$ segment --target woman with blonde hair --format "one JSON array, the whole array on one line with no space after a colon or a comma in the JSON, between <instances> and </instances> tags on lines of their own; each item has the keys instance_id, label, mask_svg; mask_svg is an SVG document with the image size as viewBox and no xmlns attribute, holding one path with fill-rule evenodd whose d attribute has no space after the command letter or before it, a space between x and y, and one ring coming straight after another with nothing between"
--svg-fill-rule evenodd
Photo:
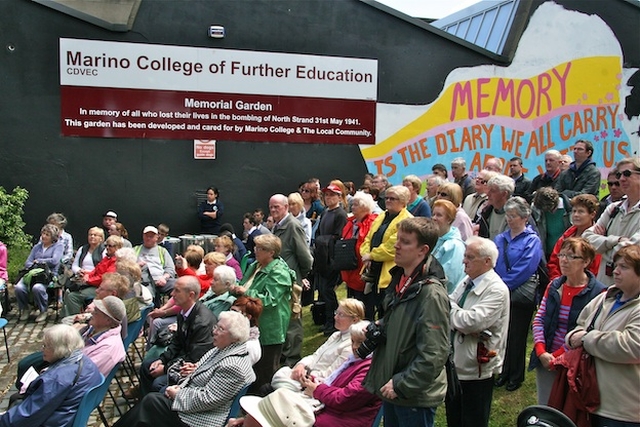
<instances>
[{"instance_id":1,"label":"woman with blonde hair","mask_svg":"<svg viewBox=\"0 0 640 427\"><path fill-rule=\"evenodd\" d=\"M231 267L235 270L237 280L241 280L243 276L239 263L233 256L234 250L234 245L233 240L229 237L224 235L218 237L215 242L215 251L224 254L226 258L225 264Z\"/></svg>"},{"instance_id":2,"label":"woman with blonde hair","mask_svg":"<svg viewBox=\"0 0 640 427\"><path fill-rule=\"evenodd\" d=\"M455 226L459 231L462 239L464 242L469 237L473 235L473 225L471 220L467 214L461 206L463 198L463 193L462 188L457 184L448 182L441 185L438 189L436 200L441 199L447 200L453 203L456 208L456 217L451 225Z\"/></svg>"},{"instance_id":3,"label":"woman with blonde hair","mask_svg":"<svg viewBox=\"0 0 640 427\"><path fill-rule=\"evenodd\" d=\"M360 248L360 253L364 267L365 294L372 292L376 296L372 298L373 307L367 307L368 310L377 309L379 318L383 317L382 301L385 290L391 281L390 269L395 265L395 246L397 239L397 224L404 219L414 217L406 208L411 194L408 189L400 184L387 189L385 194L386 210L376 218Z\"/></svg>"},{"instance_id":4,"label":"woman with blonde hair","mask_svg":"<svg viewBox=\"0 0 640 427\"><path fill-rule=\"evenodd\" d=\"M307 245L310 245L312 233L312 224L310 219L306 217L304 207L304 201L299 193L295 192L288 195L288 199L289 213L295 218L299 221L302 226L306 236Z\"/></svg>"}]
</instances>

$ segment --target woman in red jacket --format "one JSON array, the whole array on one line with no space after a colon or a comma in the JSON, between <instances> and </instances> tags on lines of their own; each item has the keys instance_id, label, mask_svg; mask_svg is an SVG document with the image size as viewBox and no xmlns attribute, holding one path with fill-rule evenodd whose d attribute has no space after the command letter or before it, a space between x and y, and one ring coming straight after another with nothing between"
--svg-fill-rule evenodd
<instances>
[{"instance_id":1,"label":"woman in red jacket","mask_svg":"<svg viewBox=\"0 0 640 427\"><path fill-rule=\"evenodd\" d=\"M362 260L360 254L360 247L370 230L371 226L378 215L372 212L376 205L371 195L362 192L358 192L353 196L352 203L352 211L353 215L349 217L348 221L342 231L342 239L357 238L355 249L358 260L358 265L356 269L352 270L346 270L341 272L341 278L347 285L347 296L362 301L365 306L365 319L373 320L375 304L375 300L369 301L370 297L374 297L374 293L364 294L365 284L361 278L361 274L363 267Z\"/></svg>"},{"instance_id":2,"label":"woman in red jacket","mask_svg":"<svg viewBox=\"0 0 640 427\"><path fill-rule=\"evenodd\" d=\"M571 213L571 220L573 225L566 230L556 243L548 261L548 269L550 281L562 275L560 268L558 256L563 243L567 239L571 237L581 237L583 232L594 224L594 219L599 207L599 202L597 198L590 194L580 194L571 199L572 210ZM601 259L601 254L596 254L588 268L593 274L597 276Z\"/></svg>"}]
</instances>

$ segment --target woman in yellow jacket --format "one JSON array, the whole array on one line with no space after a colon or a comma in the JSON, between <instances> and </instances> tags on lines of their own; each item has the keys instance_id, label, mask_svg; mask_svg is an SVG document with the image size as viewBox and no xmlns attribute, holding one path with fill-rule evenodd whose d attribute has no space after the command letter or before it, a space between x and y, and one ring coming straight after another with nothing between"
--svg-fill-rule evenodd
<instances>
[{"instance_id":1,"label":"woman in yellow jacket","mask_svg":"<svg viewBox=\"0 0 640 427\"><path fill-rule=\"evenodd\" d=\"M384 292L391 280L390 270L395 264L395 245L397 238L397 224L404 219L414 217L406 208L411 193L405 186L396 185L386 190L385 199L387 211L379 215L373 223L370 230L360 248L360 252L363 263L363 279L365 283L365 310L367 315L377 309L378 318L382 318L384 314L381 304L383 299ZM373 318L367 319L372 321L376 319Z\"/></svg>"}]
</instances>

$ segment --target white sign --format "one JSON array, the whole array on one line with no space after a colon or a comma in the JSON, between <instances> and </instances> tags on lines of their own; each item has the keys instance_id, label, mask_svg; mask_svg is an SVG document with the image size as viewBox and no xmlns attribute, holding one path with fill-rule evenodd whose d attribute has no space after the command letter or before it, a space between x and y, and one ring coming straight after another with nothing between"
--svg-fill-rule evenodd
<instances>
[{"instance_id":1,"label":"white sign","mask_svg":"<svg viewBox=\"0 0 640 427\"><path fill-rule=\"evenodd\" d=\"M60 38L60 84L66 86L185 91L326 98L376 101L377 97L377 60L339 57L192 47Z\"/></svg>"}]
</instances>

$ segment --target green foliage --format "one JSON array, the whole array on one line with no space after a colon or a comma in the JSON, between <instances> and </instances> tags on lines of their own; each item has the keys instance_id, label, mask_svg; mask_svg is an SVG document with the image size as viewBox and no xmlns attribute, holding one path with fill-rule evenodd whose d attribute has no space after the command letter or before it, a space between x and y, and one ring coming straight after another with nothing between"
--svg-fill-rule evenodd
<instances>
[{"instance_id":1,"label":"green foliage","mask_svg":"<svg viewBox=\"0 0 640 427\"><path fill-rule=\"evenodd\" d=\"M17 272L22 266L30 249L32 237L24 232L23 228L25 224L22 218L24 211L24 204L28 198L29 194L27 190L20 187L15 187L12 193L7 193L5 189L0 186L0 240L7 246L9 258L8 272L11 280L15 277Z\"/></svg>"}]
</instances>

